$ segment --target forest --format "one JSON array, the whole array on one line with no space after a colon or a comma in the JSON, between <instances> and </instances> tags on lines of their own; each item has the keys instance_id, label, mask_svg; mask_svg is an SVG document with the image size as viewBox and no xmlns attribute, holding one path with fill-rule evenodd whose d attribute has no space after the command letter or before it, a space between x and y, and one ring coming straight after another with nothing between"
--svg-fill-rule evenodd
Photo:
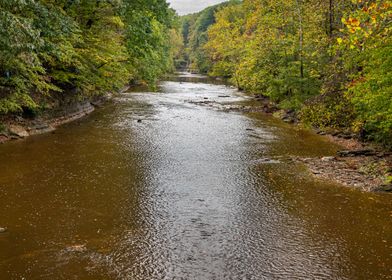
<instances>
[{"instance_id":1,"label":"forest","mask_svg":"<svg viewBox=\"0 0 392 280\"><path fill-rule=\"evenodd\" d=\"M313 0L245 0L228 2L208 8L199 13L182 17L182 31L185 45L184 60L189 62L190 70L218 77L224 77L240 89L268 97L282 109L295 111L302 122L306 125L321 129L336 129L348 131L364 140L375 141L391 148L392 141L392 0L331 0L327 1Z\"/></svg>"},{"instance_id":2,"label":"forest","mask_svg":"<svg viewBox=\"0 0 392 280\"><path fill-rule=\"evenodd\" d=\"M0 0L0 279L80 280L219 279L245 279L392 280L392 0Z\"/></svg>"},{"instance_id":3,"label":"forest","mask_svg":"<svg viewBox=\"0 0 392 280\"><path fill-rule=\"evenodd\" d=\"M387 147L392 146L392 0L243 0L233 0L209 7L198 13L179 17L165 0L57 0L0 0L0 116L27 113L34 116L59 105L65 100L86 100L121 89L124 85L141 83L154 87L161 76L178 68L186 68L192 71L226 79L241 90L267 97L282 110L294 111L303 124L324 130L333 129L344 130L362 139L380 143Z\"/></svg>"},{"instance_id":4,"label":"forest","mask_svg":"<svg viewBox=\"0 0 392 280\"><path fill-rule=\"evenodd\" d=\"M153 86L159 77L164 73L173 70L173 57L182 43L175 11L169 8L165 0L93 0L9 0L0 2L0 115L29 112L35 115L46 109L61 105L62 100L83 100L118 90L128 83L145 83Z\"/></svg>"}]
</instances>

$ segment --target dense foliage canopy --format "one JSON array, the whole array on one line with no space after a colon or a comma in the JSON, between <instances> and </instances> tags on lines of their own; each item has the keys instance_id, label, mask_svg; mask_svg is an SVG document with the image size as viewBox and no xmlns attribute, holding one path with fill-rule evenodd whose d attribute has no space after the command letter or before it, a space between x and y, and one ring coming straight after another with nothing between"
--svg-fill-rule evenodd
<instances>
[{"instance_id":1,"label":"dense foliage canopy","mask_svg":"<svg viewBox=\"0 0 392 280\"><path fill-rule=\"evenodd\" d=\"M198 13L188 15L181 17L182 25L182 35L184 39L183 64L185 64L189 69L206 74L209 72L212 65L205 48L204 47L208 40L208 28L215 23L215 13L219 10L225 7L240 3L240 1L234 0L222 3L217 5L211 6Z\"/></svg>"},{"instance_id":2,"label":"dense foliage canopy","mask_svg":"<svg viewBox=\"0 0 392 280\"><path fill-rule=\"evenodd\" d=\"M133 81L143 81L152 85L160 75L171 69L176 51L172 46L176 46L172 41L178 39L175 23L175 13L168 6L165 0L9 0L0 2L0 114L44 108L57 100L66 98L83 99L110 91L116 90Z\"/></svg>"},{"instance_id":3,"label":"dense foliage canopy","mask_svg":"<svg viewBox=\"0 0 392 280\"><path fill-rule=\"evenodd\" d=\"M188 47L188 54L191 67L214 76L226 77L242 89L269 97L284 109L296 109L305 123L322 128L327 127L349 129L367 139L375 140L392 146L392 0L244 0L214 7L183 19L183 34Z\"/></svg>"}]
</instances>

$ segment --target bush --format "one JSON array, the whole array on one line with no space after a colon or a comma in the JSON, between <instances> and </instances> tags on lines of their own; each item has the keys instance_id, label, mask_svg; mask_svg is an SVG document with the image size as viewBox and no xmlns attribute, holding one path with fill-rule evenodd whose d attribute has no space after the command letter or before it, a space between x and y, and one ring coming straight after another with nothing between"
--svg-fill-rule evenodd
<instances>
[{"instance_id":1,"label":"bush","mask_svg":"<svg viewBox=\"0 0 392 280\"><path fill-rule=\"evenodd\" d=\"M319 96L308 102L301 110L300 115L302 122L308 125L319 128L324 129L329 127L337 129L348 128L359 131L359 128L354 127L356 116L354 107L348 98L340 92L335 94L323 95Z\"/></svg>"}]
</instances>

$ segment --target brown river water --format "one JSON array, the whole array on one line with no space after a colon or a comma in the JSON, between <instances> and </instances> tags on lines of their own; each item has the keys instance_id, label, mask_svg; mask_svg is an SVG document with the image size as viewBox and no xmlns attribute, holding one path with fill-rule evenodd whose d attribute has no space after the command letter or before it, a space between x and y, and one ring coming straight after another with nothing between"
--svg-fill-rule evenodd
<instances>
[{"instance_id":1,"label":"brown river water","mask_svg":"<svg viewBox=\"0 0 392 280\"><path fill-rule=\"evenodd\" d=\"M392 279L392 195L366 193L313 179L303 167L287 160L288 156L320 156L333 155L339 147L314 134L289 125L261 113L228 112L193 103L208 100L224 103L251 102L246 95L224 85L195 76L184 75L161 83L159 92L136 92L123 94L86 118L62 127L54 133L0 145L0 226L9 229L0 235L0 279L201 279Z\"/></svg>"}]
</instances>

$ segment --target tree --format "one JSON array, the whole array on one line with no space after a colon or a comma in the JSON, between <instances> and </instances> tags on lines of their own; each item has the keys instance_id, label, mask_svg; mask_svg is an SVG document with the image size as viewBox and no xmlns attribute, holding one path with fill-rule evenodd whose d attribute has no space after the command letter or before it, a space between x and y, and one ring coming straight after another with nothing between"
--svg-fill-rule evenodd
<instances>
[{"instance_id":1,"label":"tree","mask_svg":"<svg viewBox=\"0 0 392 280\"><path fill-rule=\"evenodd\" d=\"M342 19L345 27L342 31L342 35L338 40L341 50L345 52L344 59L345 64L350 72L350 80L347 86L347 94L355 107L358 117L355 124L357 130L364 130L367 138L381 142L388 146L392 146L392 42L392 1L374 1L368 2L356 1L357 7L358 8Z\"/></svg>"},{"instance_id":2,"label":"tree","mask_svg":"<svg viewBox=\"0 0 392 280\"><path fill-rule=\"evenodd\" d=\"M313 126L347 129L365 135L367 139L375 140L392 146L392 119L391 72L392 66L391 33L392 27L391 0L331 0L327 1L315 0L245 0L234 5L222 6L214 15L214 22L207 28L208 37L203 36L202 44L193 44L189 40L191 61L198 61L200 52L208 57L202 57L203 67L196 63L197 68L207 71L213 76L219 76L227 78L239 88L270 97L280 108L297 110L304 121ZM187 22L192 27L192 18Z\"/></svg>"},{"instance_id":3,"label":"tree","mask_svg":"<svg viewBox=\"0 0 392 280\"><path fill-rule=\"evenodd\" d=\"M80 0L76 1L60 0L8 0L0 2L0 113L20 112L24 110L37 110L60 102L84 99L121 88L125 84L139 79L153 86L159 76L173 68L172 58L176 54L171 45L177 27L173 25L175 14L164 0Z\"/></svg>"}]
</instances>

